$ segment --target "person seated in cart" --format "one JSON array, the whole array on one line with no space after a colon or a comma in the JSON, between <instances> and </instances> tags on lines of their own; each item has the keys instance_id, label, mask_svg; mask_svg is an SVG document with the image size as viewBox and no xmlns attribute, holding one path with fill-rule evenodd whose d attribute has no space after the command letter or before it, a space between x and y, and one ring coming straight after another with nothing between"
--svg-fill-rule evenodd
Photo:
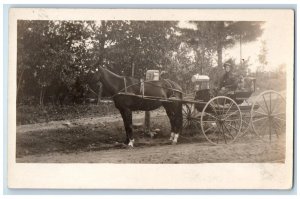
<instances>
[{"instance_id":1,"label":"person seated in cart","mask_svg":"<svg viewBox=\"0 0 300 199\"><path fill-rule=\"evenodd\" d=\"M233 68L233 65L231 60L229 60L225 62L223 66L225 70L225 74L221 77L220 84L218 88L218 95L224 95L233 94L233 93L237 88L238 85L237 80L235 76L232 72Z\"/></svg>"}]
</instances>

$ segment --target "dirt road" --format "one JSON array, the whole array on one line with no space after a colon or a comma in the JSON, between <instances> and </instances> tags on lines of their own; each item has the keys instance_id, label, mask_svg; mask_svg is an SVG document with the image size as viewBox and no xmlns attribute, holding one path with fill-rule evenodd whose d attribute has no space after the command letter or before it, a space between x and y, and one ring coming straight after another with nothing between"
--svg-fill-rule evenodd
<instances>
[{"instance_id":1,"label":"dirt road","mask_svg":"<svg viewBox=\"0 0 300 199\"><path fill-rule=\"evenodd\" d=\"M192 131L184 131L181 136L177 145L172 145L168 140L170 131L167 117L161 112L152 113L152 127L160 129L159 133L152 139L140 129L136 129L134 133L136 141L135 148L129 148L125 145L121 144L125 138L125 134L123 128L123 123L119 116L115 116L100 118L84 118L76 120L55 122L44 124L27 125L19 126L17 130L17 162L52 163L149 163L153 164L158 163L207 163L234 162L238 163L263 162L284 162L285 158L285 140L283 135L278 140L268 143L263 142L250 133L243 137L238 138L235 143L228 145L221 145L215 146L208 143L199 131L194 130ZM139 113L134 116L136 123L142 122L143 113Z\"/></svg>"},{"instance_id":2,"label":"dirt road","mask_svg":"<svg viewBox=\"0 0 300 199\"><path fill-rule=\"evenodd\" d=\"M213 146L207 143L178 144L177 146L170 145L143 147L110 150L73 153L52 153L41 155L31 155L22 157L17 159L18 162L32 162L55 163L148 163L152 164L159 163L225 163L223 162L232 163L239 163L278 162L284 162L285 150L283 144L278 143L266 144L256 140L251 143L247 142L237 143L230 145Z\"/></svg>"}]
</instances>

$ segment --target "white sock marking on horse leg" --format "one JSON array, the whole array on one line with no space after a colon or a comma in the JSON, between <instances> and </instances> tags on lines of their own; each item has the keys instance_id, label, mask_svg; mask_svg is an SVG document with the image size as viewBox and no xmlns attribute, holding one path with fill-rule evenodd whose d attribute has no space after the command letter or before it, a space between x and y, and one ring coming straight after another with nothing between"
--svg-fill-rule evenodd
<instances>
[{"instance_id":1,"label":"white sock marking on horse leg","mask_svg":"<svg viewBox=\"0 0 300 199\"><path fill-rule=\"evenodd\" d=\"M170 139L168 140L173 141L175 134L174 132L171 132Z\"/></svg>"},{"instance_id":2,"label":"white sock marking on horse leg","mask_svg":"<svg viewBox=\"0 0 300 199\"><path fill-rule=\"evenodd\" d=\"M179 136L179 134L176 134L174 135L173 144L176 144Z\"/></svg>"},{"instance_id":3,"label":"white sock marking on horse leg","mask_svg":"<svg viewBox=\"0 0 300 199\"><path fill-rule=\"evenodd\" d=\"M128 146L133 147L134 145L134 139L133 139L129 141Z\"/></svg>"}]
</instances>

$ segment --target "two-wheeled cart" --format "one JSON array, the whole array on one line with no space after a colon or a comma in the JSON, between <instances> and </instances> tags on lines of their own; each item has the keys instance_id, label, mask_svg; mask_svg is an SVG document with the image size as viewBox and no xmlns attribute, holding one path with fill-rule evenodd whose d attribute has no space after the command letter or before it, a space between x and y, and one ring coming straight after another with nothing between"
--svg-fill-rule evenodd
<instances>
[{"instance_id":1,"label":"two-wheeled cart","mask_svg":"<svg viewBox=\"0 0 300 199\"><path fill-rule=\"evenodd\" d=\"M263 140L270 141L279 137L280 135L285 133L286 107L285 97L278 92L271 90L264 91L255 97L251 96L256 90L255 84L257 79L248 77L243 80L247 85L234 91L229 92L223 96L214 96L208 86L209 84L209 78L206 76L198 76L198 82L194 96L194 100L190 97L183 100L183 128L195 128L203 133L206 139L213 144L228 144L234 142L239 136L243 136L248 132L253 132Z\"/></svg>"}]
</instances>

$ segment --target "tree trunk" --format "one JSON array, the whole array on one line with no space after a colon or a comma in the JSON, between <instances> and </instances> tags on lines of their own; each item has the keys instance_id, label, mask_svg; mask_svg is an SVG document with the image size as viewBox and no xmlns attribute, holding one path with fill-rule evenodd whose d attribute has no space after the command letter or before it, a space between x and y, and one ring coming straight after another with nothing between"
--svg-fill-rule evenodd
<instances>
[{"instance_id":1,"label":"tree trunk","mask_svg":"<svg viewBox=\"0 0 300 199\"><path fill-rule=\"evenodd\" d=\"M203 70L205 62L205 52L203 51L201 51L201 62L200 75L203 75Z\"/></svg>"},{"instance_id":2,"label":"tree trunk","mask_svg":"<svg viewBox=\"0 0 300 199\"><path fill-rule=\"evenodd\" d=\"M223 43L224 25L225 27L224 22L220 21L221 22L218 22L217 28L218 34L217 43L217 47L218 63L218 67L221 68L222 68L222 57Z\"/></svg>"},{"instance_id":3,"label":"tree trunk","mask_svg":"<svg viewBox=\"0 0 300 199\"><path fill-rule=\"evenodd\" d=\"M104 56L105 52L105 45L106 39L105 34L107 30L106 22L105 21L101 21L100 32L99 39L98 37L99 45L99 55L98 53L99 63L97 63L101 66L103 66L104 62L105 54Z\"/></svg>"},{"instance_id":4,"label":"tree trunk","mask_svg":"<svg viewBox=\"0 0 300 199\"><path fill-rule=\"evenodd\" d=\"M99 83L98 95L97 104L98 105L99 105L101 101L103 88L102 87L102 83Z\"/></svg>"},{"instance_id":5,"label":"tree trunk","mask_svg":"<svg viewBox=\"0 0 300 199\"><path fill-rule=\"evenodd\" d=\"M218 62L218 67L221 68L222 68L222 47L223 49L221 42L219 42L217 48Z\"/></svg>"},{"instance_id":6,"label":"tree trunk","mask_svg":"<svg viewBox=\"0 0 300 199\"><path fill-rule=\"evenodd\" d=\"M39 102L42 107L44 105L43 101L44 99L44 88L42 85L40 93L40 97Z\"/></svg>"},{"instance_id":7,"label":"tree trunk","mask_svg":"<svg viewBox=\"0 0 300 199\"><path fill-rule=\"evenodd\" d=\"M242 69L242 38L240 33L239 41L240 39L239 43L240 41L240 66Z\"/></svg>"},{"instance_id":8,"label":"tree trunk","mask_svg":"<svg viewBox=\"0 0 300 199\"><path fill-rule=\"evenodd\" d=\"M133 61L132 63L132 69L131 76L134 77L135 65Z\"/></svg>"},{"instance_id":9,"label":"tree trunk","mask_svg":"<svg viewBox=\"0 0 300 199\"><path fill-rule=\"evenodd\" d=\"M21 72L20 76L18 80L17 89L17 100L18 98L19 91L21 84L22 80L24 71L26 70L24 68Z\"/></svg>"}]
</instances>

